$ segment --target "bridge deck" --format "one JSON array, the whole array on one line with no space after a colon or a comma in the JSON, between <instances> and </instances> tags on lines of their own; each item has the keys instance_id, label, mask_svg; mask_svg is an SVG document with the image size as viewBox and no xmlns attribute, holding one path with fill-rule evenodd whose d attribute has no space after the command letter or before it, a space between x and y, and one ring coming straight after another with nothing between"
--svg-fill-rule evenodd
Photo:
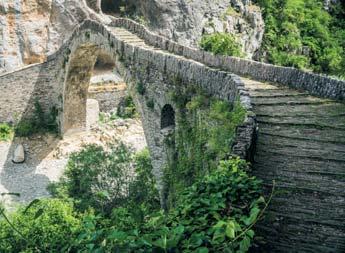
<instances>
[{"instance_id":1,"label":"bridge deck","mask_svg":"<svg viewBox=\"0 0 345 253\"><path fill-rule=\"evenodd\" d=\"M254 111L257 115L259 130L254 165L254 173L268 185L272 185L272 180L276 180L277 189L269 212L267 226L261 224L260 228L264 233L269 245L275 245L269 252L292 252L297 248L301 252L328 252L331 247L336 252L345 252L345 131L345 105L328 99L323 99L311 96L304 92L283 87L242 78L252 98ZM160 52L164 51L148 45L136 35L122 28L108 27L118 38L132 45L146 48Z\"/></svg>"},{"instance_id":2,"label":"bridge deck","mask_svg":"<svg viewBox=\"0 0 345 253\"><path fill-rule=\"evenodd\" d=\"M345 248L345 105L331 100L313 97L304 92L242 78L252 98L254 111L257 115L259 130L256 148L255 160L253 164L255 175L264 180L267 185L271 184L272 180L276 180L277 188L270 210L271 220L260 228L266 232L268 241L288 252L292 249L300 248L300 252L329 252L325 246L333 247L335 252L342 252Z\"/></svg>"}]
</instances>

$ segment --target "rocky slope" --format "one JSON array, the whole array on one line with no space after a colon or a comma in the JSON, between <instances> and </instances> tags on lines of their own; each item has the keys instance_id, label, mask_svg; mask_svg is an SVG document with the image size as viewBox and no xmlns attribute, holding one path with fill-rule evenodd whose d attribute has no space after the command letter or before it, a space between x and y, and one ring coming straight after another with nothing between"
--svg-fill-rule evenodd
<instances>
[{"instance_id":1,"label":"rocky slope","mask_svg":"<svg viewBox=\"0 0 345 253\"><path fill-rule=\"evenodd\" d=\"M264 22L262 17L260 8L255 5L249 0L221 0L217 1L213 0L142 0L134 4L136 7L137 14L141 15L151 29L182 44L196 47L203 33L223 32L227 32L235 34L241 44L248 58L252 58L260 47L264 31Z\"/></svg>"}]
</instances>

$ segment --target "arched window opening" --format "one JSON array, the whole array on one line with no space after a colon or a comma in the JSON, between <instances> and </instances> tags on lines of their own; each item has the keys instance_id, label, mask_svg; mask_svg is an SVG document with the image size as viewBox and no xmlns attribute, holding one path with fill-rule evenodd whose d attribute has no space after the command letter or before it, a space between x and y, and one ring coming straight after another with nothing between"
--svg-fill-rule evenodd
<instances>
[{"instance_id":1,"label":"arched window opening","mask_svg":"<svg viewBox=\"0 0 345 253\"><path fill-rule=\"evenodd\" d=\"M161 113L161 129L173 127L175 126L175 112L173 108L170 104L168 104L164 106Z\"/></svg>"}]
</instances>

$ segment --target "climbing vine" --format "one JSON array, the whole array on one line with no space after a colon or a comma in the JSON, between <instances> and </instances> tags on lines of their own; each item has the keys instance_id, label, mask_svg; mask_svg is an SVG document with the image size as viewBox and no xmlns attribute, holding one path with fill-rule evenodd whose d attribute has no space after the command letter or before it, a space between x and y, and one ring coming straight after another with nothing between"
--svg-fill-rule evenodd
<instances>
[{"instance_id":1,"label":"climbing vine","mask_svg":"<svg viewBox=\"0 0 345 253\"><path fill-rule=\"evenodd\" d=\"M202 91L192 87L184 90L180 88L178 93L171 94L172 98L178 106L177 123L178 127L175 134L175 147L176 153L174 158L170 162L165 171L165 176L167 187L168 205L173 206L180 191L186 187L191 185L196 179L201 178L216 168L220 160L226 159L230 154L235 135L236 127L242 123L246 115L246 111L237 100L234 105L207 95Z\"/></svg>"}]
</instances>

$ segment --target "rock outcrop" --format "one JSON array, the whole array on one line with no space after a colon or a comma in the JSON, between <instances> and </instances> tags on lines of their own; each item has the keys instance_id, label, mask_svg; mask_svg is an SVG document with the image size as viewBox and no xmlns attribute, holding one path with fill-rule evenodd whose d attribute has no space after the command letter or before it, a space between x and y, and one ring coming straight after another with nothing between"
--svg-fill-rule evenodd
<instances>
[{"instance_id":1,"label":"rock outcrop","mask_svg":"<svg viewBox=\"0 0 345 253\"><path fill-rule=\"evenodd\" d=\"M19 144L16 148L13 155L12 162L15 163L23 163L25 160L25 155L24 146L21 144Z\"/></svg>"},{"instance_id":2,"label":"rock outcrop","mask_svg":"<svg viewBox=\"0 0 345 253\"><path fill-rule=\"evenodd\" d=\"M11 71L26 65L45 61L46 57L55 52L70 35L77 24L88 18L99 20L102 19L101 15L96 14L92 9L88 8L84 1L76 0L0 0L0 73ZM104 16L103 22L109 21Z\"/></svg>"},{"instance_id":3,"label":"rock outcrop","mask_svg":"<svg viewBox=\"0 0 345 253\"><path fill-rule=\"evenodd\" d=\"M34 0L22 1L14 0L12 1L0 1L0 71L4 72L9 71L27 64L43 62L47 55L55 51L61 45L64 40L70 33L77 22L68 12L65 7L57 1L47 0Z\"/></svg>"},{"instance_id":4,"label":"rock outcrop","mask_svg":"<svg viewBox=\"0 0 345 253\"><path fill-rule=\"evenodd\" d=\"M104 23L110 22L109 16L102 14L101 7L106 0L29 0L25 1L17 0L0 0L0 73L11 71L26 65L45 61L47 56L55 52L70 35L76 25L87 18L98 20ZM260 46L264 30L264 24L260 9L248 0L215 1L211 0L146 0L136 1L130 0L136 8L136 15L146 22L149 27L156 32L187 46L197 47L203 33L222 32L227 32L235 34L241 44L248 58L252 58Z\"/></svg>"},{"instance_id":5,"label":"rock outcrop","mask_svg":"<svg viewBox=\"0 0 345 253\"><path fill-rule=\"evenodd\" d=\"M203 33L224 32L235 34L242 46L248 58L252 58L260 47L264 31L264 22L262 17L260 8L248 0L215 1L213 0L173 0L169 1L163 0L143 0L136 3L138 15L141 15L143 20L146 20L149 27L156 32L187 46L197 47Z\"/></svg>"}]
</instances>

